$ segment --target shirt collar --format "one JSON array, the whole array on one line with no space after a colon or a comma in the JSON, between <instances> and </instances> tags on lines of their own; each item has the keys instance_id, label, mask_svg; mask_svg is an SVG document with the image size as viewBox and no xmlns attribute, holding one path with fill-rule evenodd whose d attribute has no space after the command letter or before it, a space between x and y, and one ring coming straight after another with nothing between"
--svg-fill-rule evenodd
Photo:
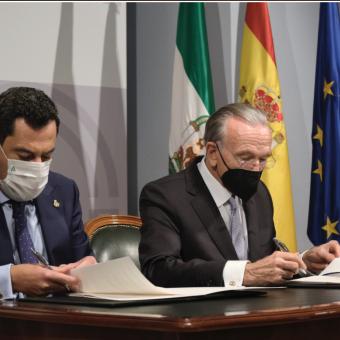
<instances>
[{"instance_id":1,"label":"shirt collar","mask_svg":"<svg viewBox=\"0 0 340 340\"><path fill-rule=\"evenodd\" d=\"M199 171L215 202L218 208L228 201L231 196L231 193L213 176L207 167L205 161L205 156L197 165Z\"/></svg>"},{"instance_id":2,"label":"shirt collar","mask_svg":"<svg viewBox=\"0 0 340 340\"><path fill-rule=\"evenodd\" d=\"M9 201L10 200L1 190L0 192L0 204L3 204Z\"/></svg>"},{"instance_id":3,"label":"shirt collar","mask_svg":"<svg viewBox=\"0 0 340 340\"><path fill-rule=\"evenodd\" d=\"M8 197L0 190L0 205L7 203L10 203L11 199ZM26 204L27 205L33 205L34 203L34 202L32 199L31 201L27 201Z\"/></svg>"}]
</instances>

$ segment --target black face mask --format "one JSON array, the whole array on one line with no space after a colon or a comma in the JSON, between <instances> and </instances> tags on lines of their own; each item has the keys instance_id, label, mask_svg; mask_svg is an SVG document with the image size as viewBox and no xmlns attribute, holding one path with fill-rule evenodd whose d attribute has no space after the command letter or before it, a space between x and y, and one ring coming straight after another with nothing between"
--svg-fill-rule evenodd
<instances>
[{"instance_id":1,"label":"black face mask","mask_svg":"<svg viewBox=\"0 0 340 340\"><path fill-rule=\"evenodd\" d=\"M257 189L258 183L262 174L262 171L253 171L242 169L230 169L224 160L217 144L216 145L218 150L220 154L222 160L224 164L228 169L221 177L222 182L225 187L233 194L238 196L243 200L247 201L250 197L254 195Z\"/></svg>"}]
</instances>

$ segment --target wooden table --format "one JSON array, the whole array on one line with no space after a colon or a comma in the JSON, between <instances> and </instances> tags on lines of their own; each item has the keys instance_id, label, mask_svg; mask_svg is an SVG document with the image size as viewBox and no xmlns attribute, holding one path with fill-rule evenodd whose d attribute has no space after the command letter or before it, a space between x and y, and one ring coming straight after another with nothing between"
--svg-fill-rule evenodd
<instances>
[{"instance_id":1,"label":"wooden table","mask_svg":"<svg viewBox=\"0 0 340 340\"><path fill-rule=\"evenodd\" d=\"M321 340L326 337L336 339L340 337L340 289L309 289L296 288L269 290L266 296L252 297L228 298L198 301L169 303L143 306L118 307L112 308L25 302L0 302L0 338L23 339L59 339L63 338L70 339L184 339L252 339L270 340L315 339Z\"/></svg>"}]
</instances>

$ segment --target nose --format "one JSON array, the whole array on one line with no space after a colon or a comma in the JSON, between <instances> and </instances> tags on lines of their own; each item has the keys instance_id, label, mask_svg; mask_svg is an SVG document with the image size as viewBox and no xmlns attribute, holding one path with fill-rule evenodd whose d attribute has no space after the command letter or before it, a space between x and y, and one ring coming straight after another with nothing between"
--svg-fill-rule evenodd
<instances>
[{"instance_id":1,"label":"nose","mask_svg":"<svg viewBox=\"0 0 340 340\"><path fill-rule=\"evenodd\" d=\"M263 166L260 160L256 159L258 160L253 160L249 165L249 170L255 171L259 171L263 170Z\"/></svg>"},{"instance_id":2,"label":"nose","mask_svg":"<svg viewBox=\"0 0 340 340\"><path fill-rule=\"evenodd\" d=\"M32 162L36 162L39 163L43 162L42 157L40 156L36 156L36 158L35 156L33 160L32 158Z\"/></svg>"}]
</instances>

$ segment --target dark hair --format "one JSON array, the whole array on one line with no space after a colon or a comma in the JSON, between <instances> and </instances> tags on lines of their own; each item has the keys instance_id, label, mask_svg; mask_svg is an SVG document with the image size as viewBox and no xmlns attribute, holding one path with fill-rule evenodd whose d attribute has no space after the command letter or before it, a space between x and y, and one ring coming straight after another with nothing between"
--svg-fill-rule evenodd
<instances>
[{"instance_id":1,"label":"dark hair","mask_svg":"<svg viewBox=\"0 0 340 340\"><path fill-rule=\"evenodd\" d=\"M25 122L33 129L39 129L47 125L50 121L54 120L56 123L57 131L58 133L60 122L56 106L50 98L42 91L34 88L26 87L13 87L0 94L0 144L2 144L6 138L14 133L14 123L17 118L24 118Z\"/></svg>"}]
</instances>

